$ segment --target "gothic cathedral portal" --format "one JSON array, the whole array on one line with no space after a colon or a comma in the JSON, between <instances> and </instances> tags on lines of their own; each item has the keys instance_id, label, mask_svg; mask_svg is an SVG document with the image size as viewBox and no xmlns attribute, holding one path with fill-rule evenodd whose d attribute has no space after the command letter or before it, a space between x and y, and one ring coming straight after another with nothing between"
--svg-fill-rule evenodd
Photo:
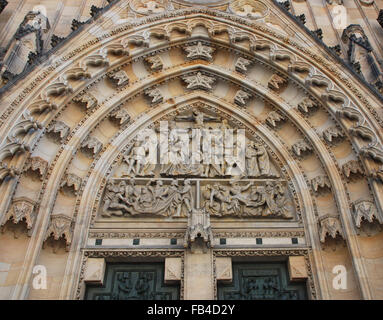
<instances>
[{"instance_id":1,"label":"gothic cathedral portal","mask_svg":"<svg viewBox=\"0 0 383 320\"><path fill-rule=\"evenodd\" d=\"M383 0L304 1L292 0L82 0L73 5L72 25L68 25L68 8L45 0L32 9L21 0L0 1L0 76L0 299L145 300L252 300L383 299L383 96L383 31L379 25L383 20ZM346 25L339 27L334 16L335 8L349 17Z\"/></svg>"}]
</instances>

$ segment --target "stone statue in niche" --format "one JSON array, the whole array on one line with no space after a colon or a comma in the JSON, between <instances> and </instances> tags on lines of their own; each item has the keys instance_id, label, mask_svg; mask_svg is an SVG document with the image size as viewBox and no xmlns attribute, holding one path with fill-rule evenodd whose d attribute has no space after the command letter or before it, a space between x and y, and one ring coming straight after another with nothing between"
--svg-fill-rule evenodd
<instances>
[{"instance_id":1,"label":"stone statue in niche","mask_svg":"<svg viewBox=\"0 0 383 320\"><path fill-rule=\"evenodd\" d=\"M293 218L293 207L289 198L281 182L275 181L268 181L264 185L254 185L254 182L251 182L246 185L241 185L238 181L230 182L231 186L215 183L214 185L208 184L203 188L202 195L205 200L203 206L210 215L214 217L236 216L237 217L272 217L276 218L289 219Z\"/></svg>"},{"instance_id":2,"label":"stone statue in niche","mask_svg":"<svg viewBox=\"0 0 383 320\"><path fill-rule=\"evenodd\" d=\"M135 139L131 145L129 147L125 155L124 156L123 160L127 165L127 169L123 174L123 176L143 175L144 164L145 162L146 151L142 146L143 143L137 139Z\"/></svg>"},{"instance_id":3,"label":"stone statue in niche","mask_svg":"<svg viewBox=\"0 0 383 320\"><path fill-rule=\"evenodd\" d=\"M182 185L178 185L178 180L172 180L171 184L165 186L162 180L150 180L144 185L137 185L134 180L124 181L112 181L107 184L102 212L102 217L121 216L149 215L168 217L187 217L192 210L194 205L193 188L189 180L184 180Z\"/></svg>"},{"instance_id":4,"label":"stone statue in niche","mask_svg":"<svg viewBox=\"0 0 383 320\"><path fill-rule=\"evenodd\" d=\"M120 177L173 177L177 176L186 177L199 177L210 178L221 177L278 178L279 176L271 162L269 153L261 141L247 140L245 129L235 127L227 120L212 114L207 114L196 108L167 121L165 126L161 123L153 129L153 133L146 137L136 136L128 147L123 157Z\"/></svg>"},{"instance_id":5,"label":"stone statue in niche","mask_svg":"<svg viewBox=\"0 0 383 320\"><path fill-rule=\"evenodd\" d=\"M246 167L246 173L247 177L270 176L270 162L268 153L265 147L261 145L254 142L250 142L250 143L246 149L246 158L247 162Z\"/></svg>"}]
</instances>

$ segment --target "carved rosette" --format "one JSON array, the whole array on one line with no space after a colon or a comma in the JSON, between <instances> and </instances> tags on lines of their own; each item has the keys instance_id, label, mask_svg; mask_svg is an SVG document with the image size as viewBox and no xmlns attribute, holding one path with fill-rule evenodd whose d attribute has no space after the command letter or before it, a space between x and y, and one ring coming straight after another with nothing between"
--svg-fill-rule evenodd
<instances>
[{"instance_id":1,"label":"carved rosette","mask_svg":"<svg viewBox=\"0 0 383 320\"><path fill-rule=\"evenodd\" d=\"M51 215L50 223L48 227L45 235L44 242L50 237L53 237L54 240L57 241L61 238L65 239L66 243L66 250L69 251L72 240L72 236L73 232L72 227L73 219L63 214L58 214L56 215Z\"/></svg>"},{"instance_id":2,"label":"carved rosette","mask_svg":"<svg viewBox=\"0 0 383 320\"><path fill-rule=\"evenodd\" d=\"M338 235L344 239L344 235L342 227L339 218L339 216L326 215L319 218L320 234L320 242L325 243L327 236L331 237L335 239Z\"/></svg>"},{"instance_id":3,"label":"carved rosette","mask_svg":"<svg viewBox=\"0 0 383 320\"><path fill-rule=\"evenodd\" d=\"M37 214L34 210L35 204L37 203L27 198L23 197L14 200L9 210L2 220L1 226L4 226L7 221L11 220L14 224L18 224L21 221L25 221L27 228L29 237L30 236Z\"/></svg>"}]
</instances>

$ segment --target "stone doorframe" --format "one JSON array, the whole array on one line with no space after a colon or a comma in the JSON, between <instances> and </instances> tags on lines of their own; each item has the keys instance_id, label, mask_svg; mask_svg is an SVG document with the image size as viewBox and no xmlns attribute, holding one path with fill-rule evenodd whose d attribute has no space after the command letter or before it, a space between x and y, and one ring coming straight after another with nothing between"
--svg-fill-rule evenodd
<instances>
[{"instance_id":1,"label":"stone doorframe","mask_svg":"<svg viewBox=\"0 0 383 320\"><path fill-rule=\"evenodd\" d=\"M156 249L152 250L148 249L137 250L127 249L85 249L82 253L81 269L79 271L79 275L76 281L77 282L76 291L74 299L79 300L83 299L85 294L86 285L84 281L84 276L88 258L96 258L109 260L113 258L113 262L123 261L125 263L127 259L134 258L132 259L142 258L146 260L153 259L180 258L181 262L180 285L180 300L185 299L185 279L184 275L185 265L185 255L188 251L181 249L172 250L164 249ZM284 249L277 248L273 249L215 249L211 250L212 258L212 277L214 289L214 300L217 300L217 271L216 262L217 258L256 257L283 258L288 258L294 256L299 256L304 257L305 264L307 272L307 291L309 300L314 300L318 298L317 292L318 288L311 268L312 260L312 254L308 248L291 249L285 248Z\"/></svg>"},{"instance_id":2,"label":"stone doorframe","mask_svg":"<svg viewBox=\"0 0 383 320\"><path fill-rule=\"evenodd\" d=\"M128 249L124 250L118 249L98 250L90 249L86 249L82 251L81 260L81 267L79 271L79 275L76 281L77 283L74 299L78 300L82 300L84 298L85 294L86 285L84 281L85 269L89 258L97 258L109 260L113 258L113 262L127 262L127 259L131 258L135 259L139 258L147 260L150 259L156 259L157 263L159 258L164 260L167 258L181 258L180 290L180 300L183 300L184 296L184 250L169 250L165 249L145 250L146 249L138 250L130 250Z\"/></svg>"},{"instance_id":3,"label":"stone doorframe","mask_svg":"<svg viewBox=\"0 0 383 320\"><path fill-rule=\"evenodd\" d=\"M213 250L213 259L215 267L216 265L216 259L224 257L233 258L240 257L238 258L249 257L253 258L257 257L280 258L286 258L299 256L304 257L305 265L307 272L307 295L309 300L313 300L320 299L319 288L315 278L312 271L312 267L311 267L313 259L311 250L307 248L292 249L284 248L274 248L272 249L258 249L254 250L250 249L217 249ZM216 268L214 268L215 298L216 300L218 296L217 291L217 275Z\"/></svg>"}]
</instances>

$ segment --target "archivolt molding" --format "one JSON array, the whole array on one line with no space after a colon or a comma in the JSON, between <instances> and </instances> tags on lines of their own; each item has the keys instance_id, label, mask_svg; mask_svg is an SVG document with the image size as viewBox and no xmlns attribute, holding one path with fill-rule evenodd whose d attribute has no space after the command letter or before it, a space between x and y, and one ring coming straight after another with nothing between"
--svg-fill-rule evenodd
<instances>
[{"instance_id":1,"label":"archivolt molding","mask_svg":"<svg viewBox=\"0 0 383 320\"><path fill-rule=\"evenodd\" d=\"M319 68L327 69L326 74L334 72L331 78L345 79L337 69L312 52L298 44L262 26L229 15L203 9L181 10L186 15L190 14L186 22L173 22L178 20L176 12L145 19L146 27L141 27L141 22L136 24L134 33L121 40L117 37L124 38L134 25L127 25L88 43L64 56L61 61L44 70L33 82L10 106L1 118L3 125L1 131L11 133L0 147L0 155L6 158L32 149L45 130L63 109L65 105L81 92L85 93L93 81L100 81L106 74L120 65L145 53L136 50L135 56L128 52L128 45L135 45L154 50L172 46L171 42L150 48L150 37L162 38L169 42L171 30L181 30L190 36L194 27L202 25L207 28L211 37L224 31L228 33L231 45L244 55L271 65L282 74L287 75L297 83L308 86L313 96L327 102L330 112L357 122L350 128L341 122L347 132L347 136L356 135L357 139L370 141L367 146L354 141L363 156L367 155L376 161L383 163L381 136L374 133L379 131L377 124L368 117L368 113L361 105L357 105L357 100L361 101L370 111L374 112L369 103L349 80L345 83L357 98L345 96L349 91L342 85L336 86ZM62 146L50 166L42 185L39 202L43 208L47 208L44 217L37 216L39 227L33 229L46 230L49 215L53 207L58 187L68 165L82 141L97 124L120 105L151 86L178 76L201 70L221 80L231 82L271 102L277 101L272 104L296 125L310 142L319 156L334 189L339 190L336 196L338 208L342 208L341 219L348 234L352 229L348 221L351 216L345 191L339 170L330 166L334 159L329 153L326 146L298 112L282 101L279 96L256 83L240 80L234 75L227 76L226 71L211 65L195 64L191 67L186 64L172 69L164 69L156 75L155 79L151 76L136 83L129 84L129 97L121 89L103 101L94 102L91 98L79 101L92 106L84 119L65 136ZM105 163L112 164L116 162L110 156L111 151L121 150L125 140L120 137L122 133L128 135L144 120L138 119L134 126L126 126L129 120L120 122L122 128L115 138L99 152L91 166L84 189L85 195L77 210L83 215L89 214L89 208L84 207L84 203L89 203L94 195L89 194L89 184L98 180L98 186L106 181L94 170L102 168L105 174ZM72 58L76 59L68 68L61 71L63 76L44 88L40 96L35 95L34 100L25 99L34 89L41 90L42 84L38 87L38 83L47 78L64 62ZM40 248L30 245L26 259L35 257ZM19 136L24 138L31 130L38 131L33 140L14 140ZM245 40L250 42L249 51L235 44ZM20 104L24 104L25 109L14 115L10 113ZM160 30L159 25L164 17L171 17L175 21L163 23ZM309 71L309 75L304 80L298 75L301 70ZM151 112L160 112L166 108L163 103L158 107L154 107ZM206 14L219 23L207 22L202 18ZM304 178L298 173L298 185L306 185ZM75 241L77 245L86 232L80 228L79 238ZM257 51L266 48L270 51L268 57ZM233 27L233 22L243 22L243 28ZM342 108L334 108L332 102L342 102ZM319 96L317 87L324 87L326 92ZM219 41L208 40L215 46L224 45ZM43 195L45 189L56 190L49 195ZM177 45L194 40L186 38L183 43L178 39ZM99 49L99 40L104 40L103 48ZM21 118L22 114L32 115L29 119ZM236 110L236 113L248 116L244 111ZM313 64L303 61L310 58L314 60ZM109 38L117 43L104 43ZM306 203L305 207L312 208L312 203ZM11 122L16 124L11 130L10 126ZM53 129L61 134L63 130ZM289 60L287 68L284 60ZM96 51L91 47L98 45ZM38 122L33 116L38 116Z\"/></svg>"},{"instance_id":2,"label":"archivolt molding","mask_svg":"<svg viewBox=\"0 0 383 320\"><path fill-rule=\"evenodd\" d=\"M276 96L275 98L270 98L270 101L276 100ZM299 122L299 117L298 120L295 121ZM303 130L303 132L305 131L307 130ZM314 145L316 144L314 143L313 143Z\"/></svg>"}]
</instances>

